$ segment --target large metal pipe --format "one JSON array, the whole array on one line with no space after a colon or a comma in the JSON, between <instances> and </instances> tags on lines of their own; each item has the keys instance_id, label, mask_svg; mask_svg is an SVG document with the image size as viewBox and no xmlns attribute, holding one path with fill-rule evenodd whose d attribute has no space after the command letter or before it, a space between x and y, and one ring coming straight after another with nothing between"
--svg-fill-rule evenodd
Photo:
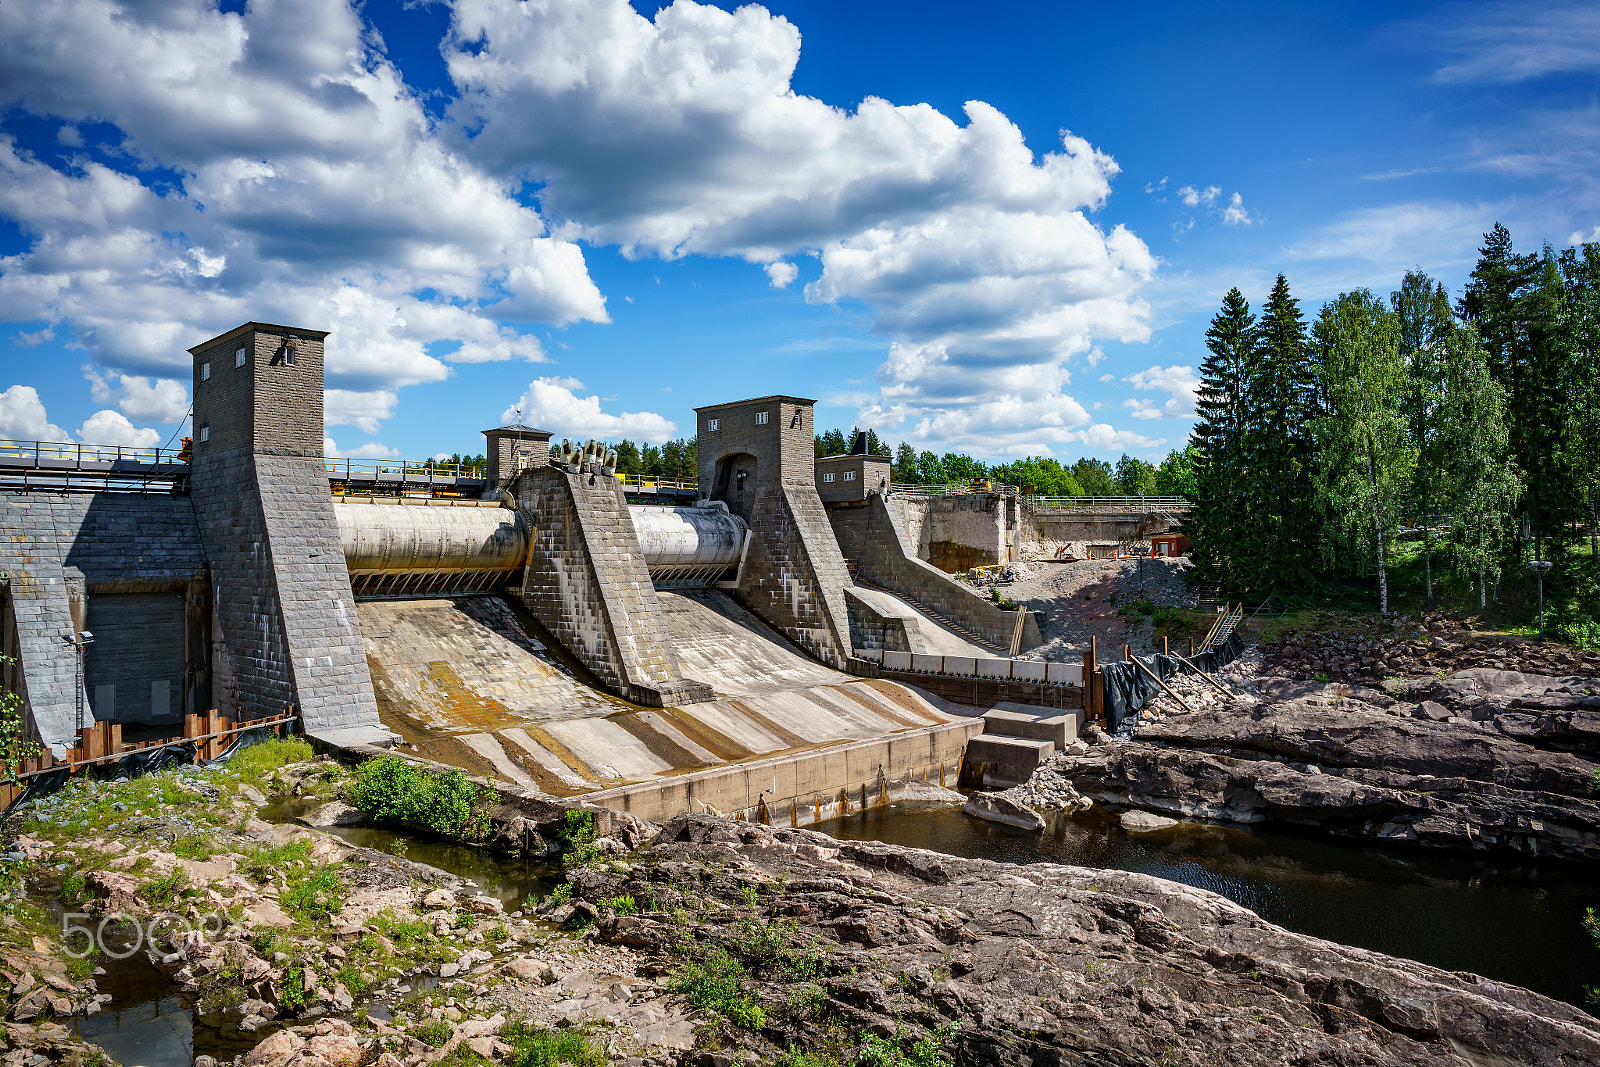
<instances>
[{"instance_id":1,"label":"large metal pipe","mask_svg":"<svg viewBox=\"0 0 1600 1067\"><path fill-rule=\"evenodd\" d=\"M421 506L346 502L335 506L347 566L352 575L456 572L505 573L521 568L527 556L528 532L515 511L506 508Z\"/></svg>"},{"instance_id":2,"label":"large metal pipe","mask_svg":"<svg viewBox=\"0 0 1600 1067\"><path fill-rule=\"evenodd\" d=\"M348 501L335 506L346 563L357 592L370 595L486 590L494 587L526 562L529 532L526 521L510 508L429 506ZM707 585L741 560L747 532L744 522L720 507L666 507L633 505L630 512L647 568L658 587Z\"/></svg>"}]
</instances>

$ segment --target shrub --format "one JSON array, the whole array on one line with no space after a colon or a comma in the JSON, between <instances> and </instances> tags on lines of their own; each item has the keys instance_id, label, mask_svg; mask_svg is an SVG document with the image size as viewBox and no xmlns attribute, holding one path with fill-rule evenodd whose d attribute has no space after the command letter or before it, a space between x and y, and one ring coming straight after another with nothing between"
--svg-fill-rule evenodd
<instances>
[{"instance_id":1,"label":"shrub","mask_svg":"<svg viewBox=\"0 0 1600 1067\"><path fill-rule=\"evenodd\" d=\"M856 1067L948 1067L950 1061L943 1054L940 1031L928 1032L911 1044L910 1051L903 1051L898 1043L903 1040L904 1031L900 1030L892 1040L868 1034L857 1054Z\"/></svg>"},{"instance_id":2,"label":"shrub","mask_svg":"<svg viewBox=\"0 0 1600 1067\"><path fill-rule=\"evenodd\" d=\"M350 799L372 821L428 831L446 837L470 841L480 840L486 835L487 819L477 811L486 799L484 792L455 768L438 771L415 766L396 756L382 755L358 766L349 788Z\"/></svg>"},{"instance_id":3,"label":"shrub","mask_svg":"<svg viewBox=\"0 0 1600 1067\"><path fill-rule=\"evenodd\" d=\"M448 1042L453 1032L450 1024L441 1019L434 1019L411 1030L414 1037L435 1048L440 1048Z\"/></svg>"},{"instance_id":4,"label":"shrub","mask_svg":"<svg viewBox=\"0 0 1600 1067\"><path fill-rule=\"evenodd\" d=\"M600 900L599 906L616 914L621 915L635 914L640 910L633 896L625 894Z\"/></svg>"},{"instance_id":5,"label":"shrub","mask_svg":"<svg viewBox=\"0 0 1600 1067\"><path fill-rule=\"evenodd\" d=\"M289 915L306 924L324 923L342 906L348 891L342 880L337 866L318 868L304 877L292 879L289 887L280 895L280 904Z\"/></svg>"},{"instance_id":6,"label":"shrub","mask_svg":"<svg viewBox=\"0 0 1600 1067\"><path fill-rule=\"evenodd\" d=\"M564 846L563 862L565 867L572 869L593 865L599 858L592 813L572 808L566 812L564 824L557 834Z\"/></svg>"},{"instance_id":7,"label":"shrub","mask_svg":"<svg viewBox=\"0 0 1600 1067\"><path fill-rule=\"evenodd\" d=\"M1600 650L1600 623L1587 615L1578 615L1573 621L1557 627L1556 632L1558 637L1579 650Z\"/></svg>"}]
</instances>

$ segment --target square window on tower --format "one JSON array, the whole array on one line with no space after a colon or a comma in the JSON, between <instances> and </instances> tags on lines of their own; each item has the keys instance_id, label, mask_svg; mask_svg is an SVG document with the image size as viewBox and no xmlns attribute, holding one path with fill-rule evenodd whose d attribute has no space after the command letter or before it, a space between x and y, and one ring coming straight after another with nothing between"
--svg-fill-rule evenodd
<instances>
[{"instance_id":1,"label":"square window on tower","mask_svg":"<svg viewBox=\"0 0 1600 1067\"><path fill-rule=\"evenodd\" d=\"M236 369L244 367L246 362L246 348L239 348L236 352Z\"/></svg>"},{"instance_id":2,"label":"square window on tower","mask_svg":"<svg viewBox=\"0 0 1600 1067\"><path fill-rule=\"evenodd\" d=\"M755 425L764 425L768 423L770 413L766 411L756 412L755 419Z\"/></svg>"}]
</instances>

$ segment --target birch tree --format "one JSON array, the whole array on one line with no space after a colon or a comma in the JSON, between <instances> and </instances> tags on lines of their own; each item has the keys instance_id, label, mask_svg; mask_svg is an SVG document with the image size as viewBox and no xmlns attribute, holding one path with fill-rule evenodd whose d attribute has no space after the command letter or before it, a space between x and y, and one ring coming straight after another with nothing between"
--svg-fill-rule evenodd
<instances>
[{"instance_id":1,"label":"birch tree","mask_svg":"<svg viewBox=\"0 0 1600 1067\"><path fill-rule=\"evenodd\" d=\"M1400 408L1406 368L1400 351L1399 318L1366 289L1343 295L1324 307L1313 329L1328 412L1312 424L1322 460L1314 480L1319 504L1336 525L1371 544L1377 564L1380 612L1388 612L1386 533L1396 526L1401 503L1417 457Z\"/></svg>"},{"instance_id":2,"label":"birch tree","mask_svg":"<svg viewBox=\"0 0 1600 1067\"><path fill-rule=\"evenodd\" d=\"M1507 392L1492 373L1488 355L1473 326L1458 325L1440 336L1442 389L1438 411L1438 434L1448 462L1444 472L1443 497L1463 547L1457 561L1467 573L1476 572L1481 607L1487 607L1488 569L1499 567L1499 548L1507 522L1521 495L1521 481L1512 460L1506 412Z\"/></svg>"},{"instance_id":3,"label":"birch tree","mask_svg":"<svg viewBox=\"0 0 1600 1067\"><path fill-rule=\"evenodd\" d=\"M1432 516L1442 494L1443 474L1448 458L1439 429L1439 405L1442 393L1442 336L1454 328L1450 302L1443 287L1418 270L1406 273L1400 289L1390 294L1390 307L1396 316L1400 353L1407 369L1401 399L1401 409L1417 459L1411 494L1424 531L1425 599L1434 600L1432 567Z\"/></svg>"}]
</instances>

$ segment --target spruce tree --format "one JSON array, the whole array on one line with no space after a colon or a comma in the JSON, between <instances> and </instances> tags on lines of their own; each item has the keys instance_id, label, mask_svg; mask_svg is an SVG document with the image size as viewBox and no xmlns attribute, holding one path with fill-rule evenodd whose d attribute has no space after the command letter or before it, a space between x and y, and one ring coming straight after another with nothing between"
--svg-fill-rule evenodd
<instances>
[{"instance_id":1,"label":"spruce tree","mask_svg":"<svg viewBox=\"0 0 1600 1067\"><path fill-rule=\"evenodd\" d=\"M1247 478L1243 495L1252 517L1248 558L1255 589L1303 588L1310 575L1315 542L1311 512L1313 444L1308 423L1318 412L1319 384L1298 302L1292 297L1285 277L1280 273L1263 307L1246 376L1247 412L1245 446Z\"/></svg>"},{"instance_id":2,"label":"spruce tree","mask_svg":"<svg viewBox=\"0 0 1600 1067\"><path fill-rule=\"evenodd\" d=\"M1217 570L1225 587L1236 585L1233 563L1248 532L1248 513L1244 507L1247 371L1252 362L1255 342L1255 320L1239 288L1229 290L1205 337L1209 354L1201 366L1196 402L1198 422L1191 435L1195 485L1189 521L1197 567Z\"/></svg>"}]
</instances>

